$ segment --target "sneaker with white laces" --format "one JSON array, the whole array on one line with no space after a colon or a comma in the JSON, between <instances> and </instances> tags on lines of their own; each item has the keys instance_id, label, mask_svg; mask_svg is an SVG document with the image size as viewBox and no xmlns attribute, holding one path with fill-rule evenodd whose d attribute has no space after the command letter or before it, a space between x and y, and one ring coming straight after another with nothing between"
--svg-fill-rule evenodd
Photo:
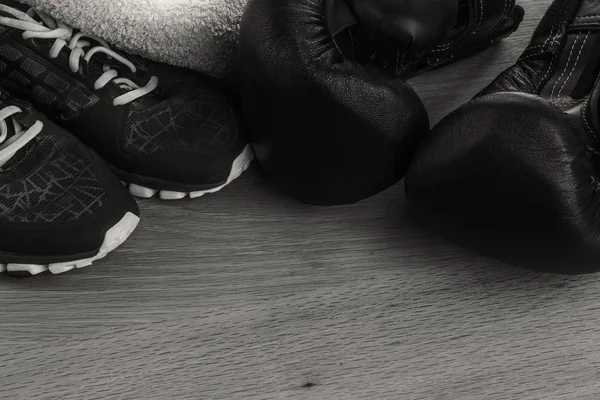
<instances>
[{"instance_id":1,"label":"sneaker with white laces","mask_svg":"<svg viewBox=\"0 0 600 400\"><path fill-rule=\"evenodd\" d=\"M158 195L163 199L181 199L189 196L193 198L218 191L242 174L248 167L253 158L251 147L243 137L234 98L221 84L212 79L185 69L165 66L153 68L154 63L133 63L124 54L113 50L103 40L82 33L42 13L14 1L0 0L0 84L21 97L33 103L39 110L101 155L129 188L131 194L146 198Z\"/></svg>"},{"instance_id":2,"label":"sneaker with white laces","mask_svg":"<svg viewBox=\"0 0 600 400\"><path fill-rule=\"evenodd\" d=\"M0 271L19 277L26 277L47 271L56 274L91 265L95 261L104 257L127 239L139 223L139 210L136 203L107 165L92 151L72 135L57 126L43 115L33 109L30 103L15 99L2 89L0 93Z\"/></svg>"}]
</instances>

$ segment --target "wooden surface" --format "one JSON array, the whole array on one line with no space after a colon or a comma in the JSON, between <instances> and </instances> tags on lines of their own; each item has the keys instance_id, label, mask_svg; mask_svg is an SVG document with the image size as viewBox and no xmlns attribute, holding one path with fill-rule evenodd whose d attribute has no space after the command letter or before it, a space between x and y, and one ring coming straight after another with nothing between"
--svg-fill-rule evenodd
<instances>
[{"instance_id":1,"label":"wooden surface","mask_svg":"<svg viewBox=\"0 0 600 400\"><path fill-rule=\"evenodd\" d=\"M452 399L600 399L600 276L563 277L523 271L470 253L434 237L409 222L402 185L356 206L328 209L307 207L287 200L262 183L252 171L220 194L198 200L170 203L142 201L143 222L133 237L118 251L93 268L57 277L47 276L22 282L0 277L0 399ZM502 45L469 60L414 80L435 121L469 98L518 57L550 0L521 1L529 13L521 31Z\"/></svg>"}]
</instances>

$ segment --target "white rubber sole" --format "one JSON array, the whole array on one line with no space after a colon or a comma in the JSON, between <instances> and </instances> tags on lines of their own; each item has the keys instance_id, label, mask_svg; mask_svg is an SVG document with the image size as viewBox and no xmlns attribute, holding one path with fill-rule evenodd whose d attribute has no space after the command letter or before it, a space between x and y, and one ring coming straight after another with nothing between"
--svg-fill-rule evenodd
<instances>
[{"instance_id":1,"label":"white rubber sole","mask_svg":"<svg viewBox=\"0 0 600 400\"><path fill-rule=\"evenodd\" d=\"M53 274L60 274L75 269L86 267L91 265L96 261L105 257L111 252L125 242L135 229L140 221L139 217L129 211L122 219L105 234L104 241L97 255L91 258L61 263L55 263L47 265L27 264L0 264L0 272L17 273L28 273L33 276L40 274L48 270Z\"/></svg>"},{"instance_id":2,"label":"white rubber sole","mask_svg":"<svg viewBox=\"0 0 600 400\"><path fill-rule=\"evenodd\" d=\"M163 200L180 200L189 197L193 199L201 197L207 194L215 193L221 190L233 181L241 176L243 172L247 170L254 158L254 154L251 145L247 145L241 154L237 157L232 166L230 174L225 184L214 188L200 191L186 192L182 192L152 189L139 185L133 183L129 184L125 183L128 187L130 194L136 197L148 199L158 195Z\"/></svg>"}]
</instances>

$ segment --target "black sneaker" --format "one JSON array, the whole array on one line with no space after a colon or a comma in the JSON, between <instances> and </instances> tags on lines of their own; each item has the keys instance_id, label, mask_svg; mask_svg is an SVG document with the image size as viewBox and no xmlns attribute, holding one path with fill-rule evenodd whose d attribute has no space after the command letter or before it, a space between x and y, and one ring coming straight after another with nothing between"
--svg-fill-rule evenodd
<instances>
[{"instance_id":1,"label":"black sneaker","mask_svg":"<svg viewBox=\"0 0 600 400\"><path fill-rule=\"evenodd\" d=\"M193 198L220 190L247 169L253 157L251 148L242 136L237 112L231 96L216 82L199 74L179 68L154 68L135 64L122 54L112 50L102 40L84 35L40 12L11 1L0 0L0 84L33 103L45 114L99 153L112 167L121 180L128 183L131 194L146 198L159 194L162 199L180 199L189 195Z\"/></svg>"},{"instance_id":2,"label":"black sneaker","mask_svg":"<svg viewBox=\"0 0 600 400\"><path fill-rule=\"evenodd\" d=\"M137 205L119 180L98 156L73 136L57 126L35 110L28 103L13 99L3 91L0 95L0 271L17 276L37 275L48 270L55 274L90 265L122 244L131 234L139 222L139 211Z\"/></svg>"}]
</instances>

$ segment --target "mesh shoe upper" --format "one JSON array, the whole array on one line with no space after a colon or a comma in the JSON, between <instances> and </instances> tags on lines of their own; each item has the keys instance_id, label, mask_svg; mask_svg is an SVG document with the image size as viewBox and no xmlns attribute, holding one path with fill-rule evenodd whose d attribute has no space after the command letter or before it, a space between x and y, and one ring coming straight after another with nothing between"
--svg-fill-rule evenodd
<instances>
[{"instance_id":1,"label":"mesh shoe upper","mask_svg":"<svg viewBox=\"0 0 600 400\"><path fill-rule=\"evenodd\" d=\"M126 134L125 150L134 154L152 154L159 150L169 148L185 147L197 148L201 151L208 153L223 149L227 151L231 143L236 141L239 136L235 113L232 107L226 107L225 99L217 92L209 89L207 85L200 82L178 95L173 95L163 100L153 101L138 101L133 103L130 111L125 130Z\"/></svg>"},{"instance_id":2,"label":"mesh shoe upper","mask_svg":"<svg viewBox=\"0 0 600 400\"><path fill-rule=\"evenodd\" d=\"M15 99L2 88L0 92L0 264L15 263L30 264L72 261L74 257L85 258L96 255L104 242L106 233L129 213L138 216L139 212L137 205L120 181L100 159L85 145L32 108L31 104Z\"/></svg>"},{"instance_id":3,"label":"mesh shoe upper","mask_svg":"<svg viewBox=\"0 0 600 400\"><path fill-rule=\"evenodd\" d=\"M106 193L99 184L91 168L94 163L94 155L73 137L65 135L56 135L40 134L16 157L0 168L0 222L44 223L76 221L88 217L101 208L106 200Z\"/></svg>"},{"instance_id":4,"label":"mesh shoe upper","mask_svg":"<svg viewBox=\"0 0 600 400\"><path fill-rule=\"evenodd\" d=\"M44 57L32 50L18 43L1 43L0 48L0 85L7 88L16 93L28 93L37 104L65 115L73 116L97 103L99 99L96 95L78 80L63 73L55 68L49 68ZM5 30L4 38L11 36Z\"/></svg>"}]
</instances>

